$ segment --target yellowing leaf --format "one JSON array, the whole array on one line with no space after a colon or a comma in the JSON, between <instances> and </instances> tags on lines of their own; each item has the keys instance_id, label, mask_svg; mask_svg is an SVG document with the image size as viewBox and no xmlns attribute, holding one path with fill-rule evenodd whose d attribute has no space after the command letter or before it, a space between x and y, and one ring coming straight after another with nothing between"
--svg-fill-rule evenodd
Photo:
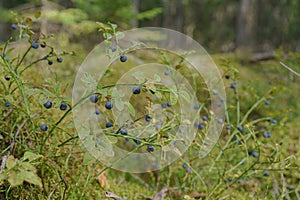
<instances>
[{"instance_id":1,"label":"yellowing leaf","mask_svg":"<svg viewBox=\"0 0 300 200\"><path fill-rule=\"evenodd\" d=\"M39 158L43 157L43 156L35 154L31 152L28 151L24 153L24 160L29 160L27 161L31 162Z\"/></svg>"},{"instance_id":2,"label":"yellowing leaf","mask_svg":"<svg viewBox=\"0 0 300 200\"><path fill-rule=\"evenodd\" d=\"M37 186L42 187L42 183L40 177L36 176L38 175L32 171L23 171L23 177L26 182L33 184Z\"/></svg>"},{"instance_id":3,"label":"yellowing leaf","mask_svg":"<svg viewBox=\"0 0 300 200\"><path fill-rule=\"evenodd\" d=\"M6 166L8 170L9 170L16 166L17 162L15 158L13 156L9 156L6 161Z\"/></svg>"},{"instance_id":4,"label":"yellowing leaf","mask_svg":"<svg viewBox=\"0 0 300 200\"><path fill-rule=\"evenodd\" d=\"M12 170L8 173L8 182L12 185L10 186L15 187L21 185L23 183L24 179L21 173L16 172L18 171Z\"/></svg>"}]
</instances>

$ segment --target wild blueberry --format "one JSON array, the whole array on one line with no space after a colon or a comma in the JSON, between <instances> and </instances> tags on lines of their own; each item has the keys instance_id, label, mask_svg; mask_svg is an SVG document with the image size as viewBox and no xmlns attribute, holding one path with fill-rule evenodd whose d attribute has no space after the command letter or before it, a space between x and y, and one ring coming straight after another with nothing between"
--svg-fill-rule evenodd
<instances>
[{"instance_id":1,"label":"wild blueberry","mask_svg":"<svg viewBox=\"0 0 300 200\"><path fill-rule=\"evenodd\" d=\"M243 180L239 179L237 182L240 184L244 183L243 182Z\"/></svg>"},{"instance_id":2,"label":"wild blueberry","mask_svg":"<svg viewBox=\"0 0 300 200\"><path fill-rule=\"evenodd\" d=\"M168 106L164 103L162 104L161 105L162 108L166 108Z\"/></svg>"},{"instance_id":3,"label":"wild blueberry","mask_svg":"<svg viewBox=\"0 0 300 200\"><path fill-rule=\"evenodd\" d=\"M132 89L133 94L140 94L140 86L134 86Z\"/></svg>"},{"instance_id":4,"label":"wild blueberry","mask_svg":"<svg viewBox=\"0 0 300 200\"><path fill-rule=\"evenodd\" d=\"M186 171L188 173L190 173L192 171L191 168L187 168Z\"/></svg>"},{"instance_id":5,"label":"wild blueberry","mask_svg":"<svg viewBox=\"0 0 300 200\"><path fill-rule=\"evenodd\" d=\"M248 181L251 179L248 177L247 176L245 180Z\"/></svg>"},{"instance_id":6,"label":"wild blueberry","mask_svg":"<svg viewBox=\"0 0 300 200\"><path fill-rule=\"evenodd\" d=\"M8 107L11 105L10 102L6 101L8 102L5 102L5 106Z\"/></svg>"},{"instance_id":7,"label":"wild blueberry","mask_svg":"<svg viewBox=\"0 0 300 200\"><path fill-rule=\"evenodd\" d=\"M38 49L39 45L39 43L37 42L33 42L31 46L32 48L37 49Z\"/></svg>"},{"instance_id":8,"label":"wild blueberry","mask_svg":"<svg viewBox=\"0 0 300 200\"><path fill-rule=\"evenodd\" d=\"M111 45L110 48L112 52L115 52L116 51L116 47L113 45Z\"/></svg>"},{"instance_id":9,"label":"wild blueberry","mask_svg":"<svg viewBox=\"0 0 300 200\"><path fill-rule=\"evenodd\" d=\"M95 112L96 115L100 115L100 110L96 109Z\"/></svg>"},{"instance_id":10,"label":"wild blueberry","mask_svg":"<svg viewBox=\"0 0 300 200\"><path fill-rule=\"evenodd\" d=\"M265 105L270 105L270 100L266 100L265 103Z\"/></svg>"},{"instance_id":11,"label":"wild blueberry","mask_svg":"<svg viewBox=\"0 0 300 200\"><path fill-rule=\"evenodd\" d=\"M233 178L228 178L224 181L227 183L234 181L233 180Z\"/></svg>"},{"instance_id":12,"label":"wild blueberry","mask_svg":"<svg viewBox=\"0 0 300 200\"><path fill-rule=\"evenodd\" d=\"M48 129L47 125L46 124L42 124L40 127L40 130L43 131L47 131Z\"/></svg>"},{"instance_id":13,"label":"wild blueberry","mask_svg":"<svg viewBox=\"0 0 300 200\"><path fill-rule=\"evenodd\" d=\"M271 134L268 132L264 132L263 135L264 138L271 138Z\"/></svg>"},{"instance_id":14,"label":"wild blueberry","mask_svg":"<svg viewBox=\"0 0 300 200\"><path fill-rule=\"evenodd\" d=\"M123 56L120 56L120 61L122 62L126 62L127 61L127 57L125 55L121 55Z\"/></svg>"},{"instance_id":15,"label":"wild blueberry","mask_svg":"<svg viewBox=\"0 0 300 200\"><path fill-rule=\"evenodd\" d=\"M163 73L167 76L170 74L169 70L167 70Z\"/></svg>"},{"instance_id":16,"label":"wild blueberry","mask_svg":"<svg viewBox=\"0 0 300 200\"><path fill-rule=\"evenodd\" d=\"M199 127L197 128L201 130L205 128L205 125L199 122L198 122L197 126Z\"/></svg>"},{"instance_id":17,"label":"wild blueberry","mask_svg":"<svg viewBox=\"0 0 300 200\"><path fill-rule=\"evenodd\" d=\"M67 109L67 104L62 102L60 105L60 110L64 111L65 110Z\"/></svg>"},{"instance_id":18,"label":"wild blueberry","mask_svg":"<svg viewBox=\"0 0 300 200\"><path fill-rule=\"evenodd\" d=\"M205 116L203 116L202 119L203 121L207 121L209 119Z\"/></svg>"},{"instance_id":19,"label":"wild blueberry","mask_svg":"<svg viewBox=\"0 0 300 200\"><path fill-rule=\"evenodd\" d=\"M278 123L277 120L271 120L272 125L273 124L277 124Z\"/></svg>"},{"instance_id":20,"label":"wild blueberry","mask_svg":"<svg viewBox=\"0 0 300 200\"><path fill-rule=\"evenodd\" d=\"M110 109L109 110L113 108L113 103L111 101L107 101L105 104L106 109Z\"/></svg>"},{"instance_id":21,"label":"wild blueberry","mask_svg":"<svg viewBox=\"0 0 300 200\"><path fill-rule=\"evenodd\" d=\"M106 128L109 128L113 126L114 125L110 122L106 122Z\"/></svg>"},{"instance_id":22,"label":"wild blueberry","mask_svg":"<svg viewBox=\"0 0 300 200\"><path fill-rule=\"evenodd\" d=\"M167 106L170 107L172 106L171 102L167 102Z\"/></svg>"},{"instance_id":23,"label":"wild blueberry","mask_svg":"<svg viewBox=\"0 0 300 200\"><path fill-rule=\"evenodd\" d=\"M159 123L157 123L156 126L156 130L158 130L162 128L162 125Z\"/></svg>"},{"instance_id":24,"label":"wild blueberry","mask_svg":"<svg viewBox=\"0 0 300 200\"><path fill-rule=\"evenodd\" d=\"M222 103L218 103L217 106L220 107L222 106Z\"/></svg>"},{"instance_id":25,"label":"wild blueberry","mask_svg":"<svg viewBox=\"0 0 300 200\"><path fill-rule=\"evenodd\" d=\"M252 156L256 158L260 157L259 156L259 153L257 152L252 152Z\"/></svg>"},{"instance_id":26,"label":"wild blueberry","mask_svg":"<svg viewBox=\"0 0 300 200\"><path fill-rule=\"evenodd\" d=\"M127 142L130 141L130 138L126 137L125 139Z\"/></svg>"},{"instance_id":27,"label":"wild blueberry","mask_svg":"<svg viewBox=\"0 0 300 200\"><path fill-rule=\"evenodd\" d=\"M195 104L194 107L195 111L196 110L200 109L200 105L199 104Z\"/></svg>"},{"instance_id":28,"label":"wild blueberry","mask_svg":"<svg viewBox=\"0 0 300 200\"><path fill-rule=\"evenodd\" d=\"M240 131L242 131L243 130L243 126L240 125L236 128Z\"/></svg>"},{"instance_id":29,"label":"wild blueberry","mask_svg":"<svg viewBox=\"0 0 300 200\"><path fill-rule=\"evenodd\" d=\"M227 79L230 79L230 75L225 75L226 80Z\"/></svg>"},{"instance_id":30,"label":"wild blueberry","mask_svg":"<svg viewBox=\"0 0 300 200\"><path fill-rule=\"evenodd\" d=\"M53 63L53 61L49 60L48 61L48 65L52 65Z\"/></svg>"},{"instance_id":31,"label":"wild blueberry","mask_svg":"<svg viewBox=\"0 0 300 200\"><path fill-rule=\"evenodd\" d=\"M147 122L151 121L152 117L148 115L146 115L145 119Z\"/></svg>"},{"instance_id":32,"label":"wild blueberry","mask_svg":"<svg viewBox=\"0 0 300 200\"><path fill-rule=\"evenodd\" d=\"M222 124L223 123L223 119L221 118L219 118L218 121L219 124Z\"/></svg>"},{"instance_id":33,"label":"wild blueberry","mask_svg":"<svg viewBox=\"0 0 300 200\"><path fill-rule=\"evenodd\" d=\"M141 144L141 141L138 139L133 139L133 140L137 145Z\"/></svg>"},{"instance_id":34,"label":"wild blueberry","mask_svg":"<svg viewBox=\"0 0 300 200\"><path fill-rule=\"evenodd\" d=\"M250 150L247 150L248 155L252 155L253 151L249 149Z\"/></svg>"},{"instance_id":35,"label":"wild blueberry","mask_svg":"<svg viewBox=\"0 0 300 200\"><path fill-rule=\"evenodd\" d=\"M270 172L269 171L265 171L263 174L263 176L267 176L266 177L270 175Z\"/></svg>"},{"instance_id":36,"label":"wild blueberry","mask_svg":"<svg viewBox=\"0 0 300 200\"><path fill-rule=\"evenodd\" d=\"M7 75L5 75L4 78L7 82L8 81L10 80L10 77Z\"/></svg>"},{"instance_id":37,"label":"wild blueberry","mask_svg":"<svg viewBox=\"0 0 300 200\"><path fill-rule=\"evenodd\" d=\"M18 25L16 24L12 24L11 27L13 30L17 29L18 27Z\"/></svg>"},{"instance_id":38,"label":"wild blueberry","mask_svg":"<svg viewBox=\"0 0 300 200\"><path fill-rule=\"evenodd\" d=\"M123 127L120 131L121 135L127 135L128 133L128 131L124 128Z\"/></svg>"},{"instance_id":39,"label":"wild blueberry","mask_svg":"<svg viewBox=\"0 0 300 200\"><path fill-rule=\"evenodd\" d=\"M226 130L230 130L231 128L230 124L229 126L228 124L226 127Z\"/></svg>"},{"instance_id":40,"label":"wild blueberry","mask_svg":"<svg viewBox=\"0 0 300 200\"><path fill-rule=\"evenodd\" d=\"M96 95L92 95L90 96L90 100L92 103L96 103L98 100L98 96Z\"/></svg>"},{"instance_id":41,"label":"wild blueberry","mask_svg":"<svg viewBox=\"0 0 300 200\"><path fill-rule=\"evenodd\" d=\"M45 108L50 109L52 106L52 102L51 101L47 101L47 102L43 104Z\"/></svg>"},{"instance_id":42,"label":"wild blueberry","mask_svg":"<svg viewBox=\"0 0 300 200\"><path fill-rule=\"evenodd\" d=\"M188 166L185 162L182 166L183 168L187 168Z\"/></svg>"},{"instance_id":43,"label":"wild blueberry","mask_svg":"<svg viewBox=\"0 0 300 200\"><path fill-rule=\"evenodd\" d=\"M236 85L233 83L231 83L230 86L230 88L235 89L236 89Z\"/></svg>"},{"instance_id":44,"label":"wild blueberry","mask_svg":"<svg viewBox=\"0 0 300 200\"><path fill-rule=\"evenodd\" d=\"M150 145L148 145L147 149L149 152L153 152L154 150L154 146Z\"/></svg>"},{"instance_id":45,"label":"wild blueberry","mask_svg":"<svg viewBox=\"0 0 300 200\"><path fill-rule=\"evenodd\" d=\"M43 48L45 48L46 47L46 43L44 42L39 45Z\"/></svg>"},{"instance_id":46,"label":"wild blueberry","mask_svg":"<svg viewBox=\"0 0 300 200\"><path fill-rule=\"evenodd\" d=\"M223 97L220 99L222 103L225 102L225 98Z\"/></svg>"},{"instance_id":47,"label":"wild blueberry","mask_svg":"<svg viewBox=\"0 0 300 200\"><path fill-rule=\"evenodd\" d=\"M57 60L58 63L60 63L64 60L60 57L58 57Z\"/></svg>"}]
</instances>

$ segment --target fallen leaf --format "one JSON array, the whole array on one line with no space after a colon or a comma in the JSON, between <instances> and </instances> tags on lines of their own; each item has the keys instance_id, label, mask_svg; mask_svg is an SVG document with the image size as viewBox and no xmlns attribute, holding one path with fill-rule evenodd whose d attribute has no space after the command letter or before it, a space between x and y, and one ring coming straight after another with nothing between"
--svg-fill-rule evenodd
<instances>
[{"instance_id":1,"label":"fallen leaf","mask_svg":"<svg viewBox=\"0 0 300 200\"><path fill-rule=\"evenodd\" d=\"M105 175L105 172L101 174L97 177L97 180L102 188L107 188L105 189L109 188L109 184Z\"/></svg>"}]
</instances>

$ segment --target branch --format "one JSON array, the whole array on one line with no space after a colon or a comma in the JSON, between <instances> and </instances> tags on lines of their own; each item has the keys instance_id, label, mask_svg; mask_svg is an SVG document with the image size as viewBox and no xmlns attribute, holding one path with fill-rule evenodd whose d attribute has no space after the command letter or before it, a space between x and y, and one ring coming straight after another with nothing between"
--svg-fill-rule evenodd
<instances>
[{"instance_id":1,"label":"branch","mask_svg":"<svg viewBox=\"0 0 300 200\"><path fill-rule=\"evenodd\" d=\"M300 76L300 74L295 71L294 70L290 68L286 65L284 63L280 62L281 66L282 66L288 70L292 73L298 76Z\"/></svg>"}]
</instances>

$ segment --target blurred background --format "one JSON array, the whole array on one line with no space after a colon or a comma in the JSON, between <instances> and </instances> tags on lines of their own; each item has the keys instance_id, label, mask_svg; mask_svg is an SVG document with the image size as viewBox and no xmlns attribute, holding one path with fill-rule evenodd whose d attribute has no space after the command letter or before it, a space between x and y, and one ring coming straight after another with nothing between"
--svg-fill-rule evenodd
<instances>
[{"instance_id":1,"label":"blurred background","mask_svg":"<svg viewBox=\"0 0 300 200\"><path fill-rule=\"evenodd\" d=\"M129 29L132 27L145 27L150 26L170 28L189 35L202 44L205 48L211 52L231 52L239 49L257 52L271 51L275 49L282 48L288 51L300 51L300 0L294 0L180 0L113 0L113 4L111 0L0 0L0 40L2 44L9 36L11 31L10 24L14 21L9 11L13 10L19 13L24 14L32 13L37 10L42 11L42 18L35 27L40 27L40 31L46 33L60 33L69 35L68 39L70 43L75 43L79 44L88 50L92 49L94 45L101 41L100 35L97 31L95 21L107 22L108 21L118 24L122 30Z\"/></svg>"}]
</instances>

